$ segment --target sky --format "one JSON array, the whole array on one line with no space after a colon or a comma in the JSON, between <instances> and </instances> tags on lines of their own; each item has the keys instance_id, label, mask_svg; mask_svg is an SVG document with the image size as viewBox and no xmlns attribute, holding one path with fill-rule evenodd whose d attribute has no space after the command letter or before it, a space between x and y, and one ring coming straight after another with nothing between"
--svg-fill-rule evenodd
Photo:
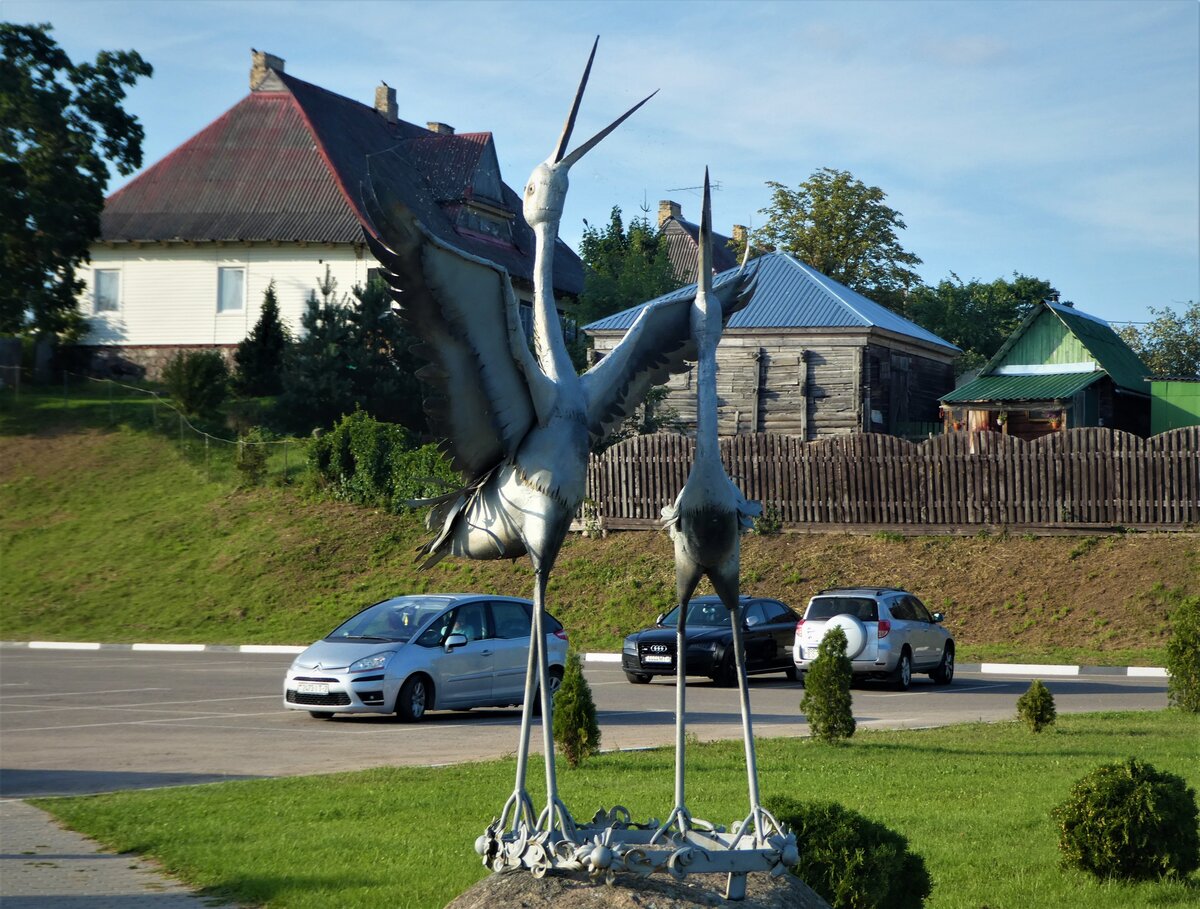
<instances>
[{"instance_id":1,"label":"sky","mask_svg":"<svg viewBox=\"0 0 1200 909\"><path fill-rule=\"evenodd\" d=\"M289 74L370 105L381 79L397 89L399 117L419 124L439 120L461 131L492 131L505 181L518 189L553 149L594 38L601 40L571 146L579 144L656 88L658 94L573 168L561 236L576 249L585 222L603 226L615 204L628 219L668 198L681 203L685 219L699 221L702 171L712 169L714 227L729 234L734 223L761 226L772 180L794 188L822 166L843 170L882 190L906 223L900 243L923 260L917 271L931 285L950 276L989 281L1019 273L1046 279L1080 309L1115 323L1144 322L1157 310L1200 299L1200 5L1194 0L1111 0L884 2L683 2L462 2L290 0L0 0L0 18L12 22L49 22L60 45L77 63L103 50L135 49L154 66L154 77L133 87L125 105L145 126L144 162L153 164L246 96L251 47L283 57Z\"/></svg>"}]
</instances>

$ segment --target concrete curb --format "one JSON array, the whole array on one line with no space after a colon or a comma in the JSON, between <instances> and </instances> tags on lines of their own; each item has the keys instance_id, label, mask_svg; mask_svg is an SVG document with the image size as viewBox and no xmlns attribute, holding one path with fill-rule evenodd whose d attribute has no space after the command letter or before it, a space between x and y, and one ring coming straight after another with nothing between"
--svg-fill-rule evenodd
<instances>
[{"instance_id":1,"label":"concrete curb","mask_svg":"<svg viewBox=\"0 0 1200 909\"><path fill-rule=\"evenodd\" d=\"M306 646L284 645L249 645L172 644L154 643L111 644L95 642L10 642L0 641L0 648L15 649L92 651L105 650L155 652L233 652L259 654L299 654ZM1157 678L1165 678L1169 675L1164 667L1122 667L1073 665L988 663L972 664L959 663L956 668L961 671L1000 675L1055 677L1066 677L1098 675ZM584 662L599 663L621 663L621 653L587 652L581 655Z\"/></svg>"}]
</instances>

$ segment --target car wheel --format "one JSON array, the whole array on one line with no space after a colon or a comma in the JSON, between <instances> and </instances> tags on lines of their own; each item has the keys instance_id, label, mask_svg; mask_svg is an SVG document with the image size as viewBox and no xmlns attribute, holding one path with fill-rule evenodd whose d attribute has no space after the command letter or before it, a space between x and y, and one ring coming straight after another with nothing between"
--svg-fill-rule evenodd
<instances>
[{"instance_id":1,"label":"car wheel","mask_svg":"<svg viewBox=\"0 0 1200 909\"><path fill-rule=\"evenodd\" d=\"M944 650L941 662L937 668L930 675L935 684L942 685L950 685L953 679L955 666L955 660L954 649L952 645L947 644Z\"/></svg>"},{"instance_id":2,"label":"car wheel","mask_svg":"<svg viewBox=\"0 0 1200 909\"><path fill-rule=\"evenodd\" d=\"M849 659L854 660L866 647L868 635L865 626L857 616L846 614L840 614L827 621L824 631L826 635L834 627L840 627L843 631L847 641L846 654Z\"/></svg>"},{"instance_id":3,"label":"car wheel","mask_svg":"<svg viewBox=\"0 0 1200 909\"><path fill-rule=\"evenodd\" d=\"M332 712L322 711L309 711L311 718L326 720L332 719L334 714Z\"/></svg>"},{"instance_id":4,"label":"car wheel","mask_svg":"<svg viewBox=\"0 0 1200 909\"><path fill-rule=\"evenodd\" d=\"M407 679L401 688L397 698L396 713L403 722L414 722L422 719L431 700L428 681L424 677L417 675Z\"/></svg>"},{"instance_id":5,"label":"car wheel","mask_svg":"<svg viewBox=\"0 0 1200 909\"><path fill-rule=\"evenodd\" d=\"M553 699L561 685L564 675L564 671L561 667L555 666L549 667L550 689L551 699ZM533 709L535 715L540 715L541 711L541 704L540 689L535 691L535 697Z\"/></svg>"},{"instance_id":6,"label":"car wheel","mask_svg":"<svg viewBox=\"0 0 1200 909\"><path fill-rule=\"evenodd\" d=\"M793 665L784 670L787 679L794 682L798 680L799 674L797 668Z\"/></svg>"},{"instance_id":7,"label":"car wheel","mask_svg":"<svg viewBox=\"0 0 1200 909\"><path fill-rule=\"evenodd\" d=\"M894 688L899 691L907 691L911 682L912 670L911 655L906 648L902 652L896 668L892 674L890 679Z\"/></svg>"},{"instance_id":8,"label":"car wheel","mask_svg":"<svg viewBox=\"0 0 1200 909\"><path fill-rule=\"evenodd\" d=\"M715 684L721 687L735 687L738 682L736 665L731 655L725 657L720 664L712 678Z\"/></svg>"},{"instance_id":9,"label":"car wheel","mask_svg":"<svg viewBox=\"0 0 1200 909\"><path fill-rule=\"evenodd\" d=\"M647 674L631 672L626 671L625 674L628 681L634 684L648 684L651 680L651 676Z\"/></svg>"}]
</instances>

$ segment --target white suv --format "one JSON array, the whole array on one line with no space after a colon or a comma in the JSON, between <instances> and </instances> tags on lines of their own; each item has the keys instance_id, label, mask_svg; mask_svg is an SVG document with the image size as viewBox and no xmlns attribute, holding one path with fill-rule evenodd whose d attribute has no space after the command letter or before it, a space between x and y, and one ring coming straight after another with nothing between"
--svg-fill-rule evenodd
<instances>
[{"instance_id":1,"label":"white suv","mask_svg":"<svg viewBox=\"0 0 1200 909\"><path fill-rule=\"evenodd\" d=\"M949 685L953 680L955 647L953 636L940 624L944 618L941 613L930 613L918 598L904 590L893 588L856 587L824 590L811 599L801 620L797 625L792 658L799 673L805 673L817 656L820 643L831 628L840 626L847 637L847 652L855 677L889 679L897 690L908 690L913 672L928 673L936 684Z\"/></svg>"}]
</instances>

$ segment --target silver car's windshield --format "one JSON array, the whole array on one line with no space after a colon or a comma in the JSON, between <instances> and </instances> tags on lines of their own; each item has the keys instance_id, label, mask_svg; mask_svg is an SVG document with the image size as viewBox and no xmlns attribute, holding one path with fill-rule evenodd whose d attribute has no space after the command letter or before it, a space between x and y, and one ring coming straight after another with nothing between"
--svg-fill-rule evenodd
<instances>
[{"instance_id":1,"label":"silver car's windshield","mask_svg":"<svg viewBox=\"0 0 1200 909\"><path fill-rule=\"evenodd\" d=\"M366 609L339 626L326 636L326 640L337 641L370 640L398 642L408 641L428 620L444 611L451 601L444 597L403 597L380 602Z\"/></svg>"}]
</instances>

